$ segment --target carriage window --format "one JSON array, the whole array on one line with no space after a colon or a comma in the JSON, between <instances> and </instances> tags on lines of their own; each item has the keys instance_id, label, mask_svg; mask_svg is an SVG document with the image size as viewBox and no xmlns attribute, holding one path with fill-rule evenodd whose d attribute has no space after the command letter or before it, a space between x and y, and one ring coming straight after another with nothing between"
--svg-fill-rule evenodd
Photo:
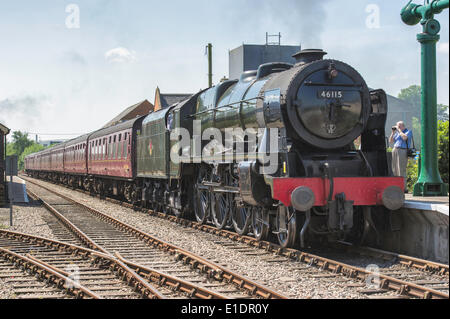
<instances>
[{"instance_id":1,"label":"carriage window","mask_svg":"<svg viewBox=\"0 0 450 319\"><path fill-rule=\"evenodd\" d=\"M102 154L102 159L104 160L106 156L106 138L103 139Z\"/></svg>"},{"instance_id":2,"label":"carriage window","mask_svg":"<svg viewBox=\"0 0 450 319\"><path fill-rule=\"evenodd\" d=\"M127 159L128 153L128 142L127 144L125 140L123 144L124 153L123 151L124 155L124 159Z\"/></svg>"},{"instance_id":3,"label":"carriage window","mask_svg":"<svg viewBox=\"0 0 450 319\"><path fill-rule=\"evenodd\" d=\"M118 135L117 150L117 159L121 159L121 143L122 145L121 140L122 134L120 134Z\"/></svg>"},{"instance_id":4,"label":"carriage window","mask_svg":"<svg viewBox=\"0 0 450 319\"><path fill-rule=\"evenodd\" d=\"M116 140L116 136L114 136L113 141L113 148L112 153L113 151L112 158L115 159L116 157L117 149Z\"/></svg>"},{"instance_id":5,"label":"carriage window","mask_svg":"<svg viewBox=\"0 0 450 319\"><path fill-rule=\"evenodd\" d=\"M110 136L108 147L108 159L111 159L112 157L112 147L113 149L111 141L111 137Z\"/></svg>"}]
</instances>

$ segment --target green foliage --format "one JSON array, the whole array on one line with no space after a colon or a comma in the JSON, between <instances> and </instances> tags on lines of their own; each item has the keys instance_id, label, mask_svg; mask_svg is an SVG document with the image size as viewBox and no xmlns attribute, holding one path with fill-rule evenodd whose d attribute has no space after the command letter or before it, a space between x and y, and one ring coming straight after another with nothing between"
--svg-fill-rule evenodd
<instances>
[{"instance_id":1,"label":"green foliage","mask_svg":"<svg viewBox=\"0 0 450 319\"><path fill-rule=\"evenodd\" d=\"M8 143L6 147L6 156L16 155L15 144L13 143Z\"/></svg>"},{"instance_id":2,"label":"green foliage","mask_svg":"<svg viewBox=\"0 0 450 319\"><path fill-rule=\"evenodd\" d=\"M409 193L412 193L413 191L414 186L418 179L418 173L419 169L418 164L418 160L416 160L410 159L409 161L408 159L407 170L407 189Z\"/></svg>"},{"instance_id":3,"label":"green foliage","mask_svg":"<svg viewBox=\"0 0 450 319\"><path fill-rule=\"evenodd\" d=\"M401 90L398 96L398 98L412 105L412 116L416 118L420 124L421 112L421 86L417 85L412 85L409 87ZM449 121L449 114L448 112L449 106L442 104L437 104L437 116L438 120L443 121Z\"/></svg>"},{"instance_id":4,"label":"green foliage","mask_svg":"<svg viewBox=\"0 0 450 319\"><path fill-rule=\"evenodd\" d=\"M399 92L398 98L405 101L410 104L411 104L412 108L411 113L412 111L412 116L417 118L420 119L421 117L421 86L417 85L412 85L409 87L401 90L400 94Z\"/></svg>"},{"instance_id":5,"label":"green foliage","mask_svg":"<svg viewBox=\"0 0 450 319\"><path fill-rule=\"evenodd\" d=\"M438 161L440 174L443 181L448 184L449 182L449 121L439 121L438 124Z\"/></svg>"},{"instance_id":6,"label":"green foliage","mask_svg":"<svg viewBox=\"0 0 450 319\"><path fill-rule=\"evenodd\" d=\"M18 166L19 170L24 170L24 160L25 156L44 149L42 145L36 143L28 138L28 134L20 131L14 131L12 135L13 142L7 143L6 154L7 156L16 155L18 156Z\"/></svg>"},{"instance_id":7,"label":"green foliage","mask_svg":"<svg viewBox=\"0 0 450 319\"><path fill-rule=\"evenodd\" d=\"M13 150L16 152L13 154L20 156L27 147L32 145L33 141L28 138L28 133L24 133L20 131L16 131L12 133L13 143Z\"/></svg>"},{"instance_id":8,"label":"green foliage","mask_svg":"<svg viewBox=\"0 0 450 319\"><path fill-rule=\"evenodd\" d=\"M449 114L448 112L449 106L441 104L438 104L437 107L437 117L439 121L449 121Z\"/></svg>"},{"instance_id":9,"label":"green foliage","mask_svg":"<svg viewBox=\"0 0 450 319\"><path fill-rule=\"evenodd\" d=\"M438 165L440 174L442 179L444 183L449 184L449 121L438 121ZM413 187L416 182L418 178L418 161L413 160L409 160L407 168L407 187L410 192L413 192Z\"/></svg>"}]
</instances>

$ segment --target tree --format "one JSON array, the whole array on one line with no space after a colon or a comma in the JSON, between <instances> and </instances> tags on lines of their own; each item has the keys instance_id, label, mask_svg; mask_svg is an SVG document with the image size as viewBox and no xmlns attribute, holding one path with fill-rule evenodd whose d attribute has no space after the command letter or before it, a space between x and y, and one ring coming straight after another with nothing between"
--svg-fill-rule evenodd
<instances>
[{"instance_id":1,"label":"tree","mask_svg":"<svg viewBox=\"0 0 450 319\"><path fill-rule=\"evenodd\" d=\"M449 114L448 112L449 106L442 104L438 104L437 107L437 117L439 121L449 121Z\"/></svg>"},{"instance_id":2,"label":"tree","mask_svg":"<svg viewBox=\"0 0 450 319\"><path fill-rule=\"evenodd\" d=\"M15 144L13 143L7 143L6 148L6 156L16 155Z\"/></svg>"},{"instance_id":3,"label":"tree","mask_svg":"<svg viewBox=\"0 0 450 319\"><path fill-rule=\"evenodd\" d=\"M412 116L417 118L420 122L421 116L421 86L417 85L412 85L409 87L401 90L398 96L398 98L412 105ZM437 116L438 120L445 121L449 120L448 106L443 104L437 104Z\"/></svg>"},{"instance_id":4,"label":"tree","mask_svg":"<svg viewBox=\"0 0 450 319\"><path fill-rule=\"evenodd\" d=\"M409 87L401 90L401 91L398 96L399 99L403 100L408 103L412 106L411 113L412 111L412 116L418 118L420 121L421 115L421 86L417 85L412 85Z\"/></svg>"},{"instance_id":5,"label":"tree","mask_svg":"<svg viewBox=\"0 0 450 319\"><path fill-rule=\"evenodd\" d=\"M13 143L14 147L13 145L14 154L20 156L27 147L32 145L34 143L32 140L28 139L28 133L23 133L20 131L16 131L12 133Z\"/></svg>"},{"instance_id":6,"label":"tree","mask_svg":"<svg viewBox=\"0 0 450 319\"><path fill-rule=\"evenodd\" d=\"M6 156L17 155L18 157L18 167L21 171L24 167L24 158L28 155L39 151L45 148L41 145L36 143L28 138L28 133L24 133L20 131L14 131L12 135L13 142L8 143L6 149Z\"/></svg>"}]
</instances>

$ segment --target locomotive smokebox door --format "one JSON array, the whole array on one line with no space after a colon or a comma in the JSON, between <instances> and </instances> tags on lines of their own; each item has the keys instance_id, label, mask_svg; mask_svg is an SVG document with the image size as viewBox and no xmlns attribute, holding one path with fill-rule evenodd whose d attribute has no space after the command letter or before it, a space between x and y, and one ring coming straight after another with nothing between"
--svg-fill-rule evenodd
<instances>
[{"instance_id":1,"label":"locomotive smokebox door","mask_svg":"<svg viewBox=\"0 0 450 319\"><path fill-rule=\"evenodd\" d=\"M334 201L329 201L328 204L329 211L328 222L328 226L330 230L336 230L345 231L350 230L353 226L353 207L354 201L349 201L345 200L345 193L336 194Z\"/></svg>"}]
</instances>

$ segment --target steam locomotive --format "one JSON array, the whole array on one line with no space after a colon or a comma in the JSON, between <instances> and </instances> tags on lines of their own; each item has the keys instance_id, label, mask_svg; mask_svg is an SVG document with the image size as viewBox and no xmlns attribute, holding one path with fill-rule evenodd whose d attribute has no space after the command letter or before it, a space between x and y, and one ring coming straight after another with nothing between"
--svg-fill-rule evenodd
<instances>
[{"instance_id":1,"label":"steam locomotive","mask_svg":"<svg viewBox=\"0 0 450 319\"><path fill-rule=\"evenodd\" d=\"M137 205L185 218L194 218L200 223L212 223L219 228L233 228L241 235L252 233L259 241L274 236L282 247L305 246L317 241L343 239L362 241L377 235L377 229L384 218L389 218L390 211L399 209L404 203L404 178L389 176L385 137L387 106L386 93L381 90L369 90L362 76L348 64L335 60L324 60L325 51L319 50L304 50L294 55L296 64L272 63L261 65L258 70L244 72L239 80L228 80L192 96L184 101L153 113L97 131L29 156L25 160L26 171L29 175L81 188L106 196L119 196ZM360 139L360 145L355 147L355 139Z\"/></svg>"}]
</instances>

